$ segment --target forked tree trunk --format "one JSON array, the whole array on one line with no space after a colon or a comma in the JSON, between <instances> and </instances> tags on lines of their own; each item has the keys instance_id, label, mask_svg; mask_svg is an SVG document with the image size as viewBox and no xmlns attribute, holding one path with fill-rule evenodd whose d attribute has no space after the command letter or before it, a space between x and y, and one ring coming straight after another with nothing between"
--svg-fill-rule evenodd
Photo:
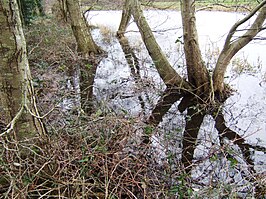
<instances>
[{"instance_id":1,"label":"forked tree trunk","mask_svg":"<svg viewBox=\"0 0 266 199\"><path fill-rule=\"evenodd\" d=\"M246 145L243 140L240 142L236 141L242 138L237 133L230 130L226 125L220 107L223 102L219 98L215 98L214 92L223 92L222 86L227 65L235 54L250 41L254 38L256 34L260 31L265 20L265 8L266 0L265 0L249 15L234 25L230 31L223 50L220 56L213 75L212 79L203 61L199 46L196 26L195 7L195 0L180 0L181 5L184 39L184 44L186 63L188 78L188 82L184 81L171 66L162 52L154 37L154 36L144 16L138 0L127 0L125 5L131 7L123 9L123 15L126 19L122 20L123 24L119 27L118 35L124 33L128 23L129 15L124 14L131 11L147 49L156 67L158 72L165 83L168 87L165 93L161 98L153 111L151 116L148 121L151 124L158 125L163 116L169 109L173 103L183 97L178 107L181 113L187 109L187 120L182 142L183 146L182 157L182 161L184 164L186 173L191 174L193 157L197 139L198 133L205 115L209 114L213 116L216 123L215 127L219 132L220 135L224 135L239 146L243 150L244 158L252 167L252 162L249 156L248 148L252 148L252 145ZM248 31L241 37L232 42L231 39L238 27L254 15L259 9L262 9ZM181 89L186 89L187 92L181 93L171 86L176 86Z\"/></svg>"},{"instance_id":2,"label":"forked tree trunk","mask_svg":"<svg viewBox=\"0 0 266 199\"><path fill-rule=\"evenodd\" d=\"M14 130L15 134L19 140L26 138L30 138L36 135L37 132L41 133L43 125L40 120L32 115L38 115L38 112L34 103L33 89L26 49L26 44L22 28L18 5L16 0L12 0L6 1L0 0L0 28L1 32L0 37L0 90L0 113L1 111L0 119L3 123L8 124L6 133ZM31 111L31 115L29 111Z\"/></svg>"}]
</instances>

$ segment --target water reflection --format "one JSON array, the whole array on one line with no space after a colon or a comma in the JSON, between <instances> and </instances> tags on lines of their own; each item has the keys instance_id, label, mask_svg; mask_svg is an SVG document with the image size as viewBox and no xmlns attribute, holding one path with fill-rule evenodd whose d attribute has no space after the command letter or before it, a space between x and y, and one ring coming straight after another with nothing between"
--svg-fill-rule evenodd
<instances>
[{"instance_id":1,"label":"water reflection","mask_svg":"<svg viewBox=\"0 0 266 199\"><path fill-rule=\"evenodd\" d=\"M119 35L121 36L117 36L119 42L121 46L124 53L124 54L132 75L135 81L136 84L141 83L142 80L140 74L140 65L139 60L134 51L134 49L132 49L129 43L127 38L123 35ZM145 116L145 101L142 96L143 95L139 94L138 97L139 102L141 106L142 112Z\"/></svg>"}]
</instances>

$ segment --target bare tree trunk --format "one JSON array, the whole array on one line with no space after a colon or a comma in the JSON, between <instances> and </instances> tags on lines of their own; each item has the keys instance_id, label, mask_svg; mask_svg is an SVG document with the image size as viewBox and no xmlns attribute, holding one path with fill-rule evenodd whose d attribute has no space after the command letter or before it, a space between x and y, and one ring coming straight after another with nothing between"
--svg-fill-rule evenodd
<instances>
[{"instance_id":1,"label":"bare tree trunk","mask_svg":"<svg viewBox=\"0 0 266 199\"><path fill-rule=\"evenodd\" d=\"M123 8L121 21L117 32L117 35L120 39L120 37L124 36L124 34L129 24L129 22L131 18L132 10L131 5L132 1L130 0L125 0L125 4Z\"/></svg>"},{"instance_id":2,"label":"bare tree trunk","mask_svg":"<svg viewBox=\"0 0 266 199\"><path fill-rule=\"evenodd\" d=\"M140 74L140 65L137 57L133 50L130 46L128 39L126 38L124 34L129 24L129 22L131 18L131 9L132 11L131 5L131 1L130 0L126 0L123 8L121 21L120 22L119 28L117 32L117 37L124 53L128 64L131 70L131 72L135 80L137 81L141 79Z\"/></svg>"},{"instance_id":3,"label":"bare tree trunk","mask_svg":"<svg viewBox=\"0 0 266 199\"><path fill-rule=\"evenodd\" d=\"M44 128L42 123L38 117L39 115L35 103L34 95L26 49L26 44L23 32L19 13L17 1L15 0L4 1L0 0L0 27L1 31L0 38L0 71L1 69L0 78L0 108L1 112L0 121L8 125L5 133L10 133L13 129L18 140L21 140L25 138L29 138L35 136L37 132L42 133Z\"/></svg>"},{"instance_id":4,"label":"bare tree trunk","mask_svg":"<svg viewBox=\"0 0 266 199\"><path fill-rule=\"evenodd\" d=\"M185 1L180 1L181 3L182 21L183 25L184 47L186 60L186 64L188 77L189 82L197 89L196 94L201 95L209 91L209 75L206 67L202 58L201 52L199 47L197 30L196 28L195 5L195 0L183 0Z\"/></svg>"},{"instance_id":5,"label":"bare tree trunk","mask_svg":"<svg viewBox=\"0 0 266 199\"><path fill-rule=\"evenodd\" d=\"M80 80L81 80L80 86L81 94L81 105L85 112L90 113L91 111L91 105L93 94L93 85L97 67L100 61L99 57L103 52L100 47L96 45L89 30L86 20L81 11L78 0L66 0L67 6L68 11L72 29L78 46L78 52L82 58L81 62L81 76Z\"/></svg>"},{"instance_id":6,"label":"bare tree trunk","mask_svg":"<svg viewBox=\"0 0 266 199\"><path fill-rule=\"evenodd\" d=\"M124 35L127 28L129 24L129 22L131 18L131 4L130 6L131 1L130 0L126 0L125 4L123 8L122 16L118 31L117 32L117 37L124 53L126 59L131 71L131 73L136 83L142 82L141 76L140 73L140 65L139 60L133 49L130 45L128 40ZM141 107L143 111L143 114L145 114L145 100L143 100L143 98L141 94L139 94L138 99Z\"/></svg>"},{"instance_id":7,"label":"bare tree trunk","mask_svg":"<svg viewBox=\"0 0 266 199\"><path fill-rule=\"evenodd\" d=\"M189 84L176 72L170 64L166 57L163 53L154 36L143 14L143 12L140 5L138 0L129 0L133 3L130 4L132 9L132 14L141 34L142 38L147 49L151 57L160 76L166 85L171 87L175 86L181 89L186 87L186 89L190 88Z\"/></svg>"},{"instance_id":8,"label":"bare tree trunk","mask_svg":"<svg viewBox=\"0 0 266 199\"><path fill-rule=\"evenodd\" d=\"M61 16L64 21L67 22L68 21L68 17L67 10L66 0L58 0L57 3L58 1L59 11Z\"/></svg>"},{"instance_id":9,"label":"bare tree trunk","mask_svg":"<svg viewBox=\"0 0 266 199\"><path fill-rule=\"evenodd\" d=\"M192 162L198 134L203 120L206 114L215 114L218 106L225 101L228 95L222 100L218 99L219 103L214 102L214 92L222 92L224 76L227 66L234 55L250 41L254 38L257 33L265 27L262 27L265 20L265 7L266 1L264 1L249 15L244 19L235 24L230 31L223 50L220 56L214 71L212 79L204 63L199 46L198 37L196 26L195 7L195 0L181 0L181 5L184 39L184 44L187 72L188 78L188 82L183 80L170 65L156 41L152 32L144 16L138 0L127 0L125 6L130 6L124 8L120 27L118 32L118 36L123 36L129 21L131 12L141 34L143 40L160 76L168 87L156 106L148 120L148 124L158 125L164 115L169 109L173 103L182 98L178 107L180 112L187 110L187 119L182 144L183 144L182 161L185 167L185 171L190 174L192 167ZM245 144L240 136L228 130L220 114L216 119L216 127L220 134L228 137L233 136L238 139L241 144L237 143L241 149L248 163L252 164L252 160L248 158L249 154L248 148L252 148L253 146ZM232 37L238 27L250 18L260 9L262 9L248 31L241 37L232 42ZM178 89L184 89L188 92L181 92ZM177 86L177 89L172 88L172 86Z\"/></svg>"},{"instance_id":10,"label":"bare tree trunk","mask_svg":"<svg viewBox=\"0 0 266 199\"><path fill-rule=\"evenodd\" d=\"M81 11L80 7L79 2L78 0L66 0L67 5L67 9L68 11L72 29L77 42L78 48L78 52L79 52L84 56L88 56L92 53L95 55L101 54L102 50L95 43L90 32L85 18Z\"/></svg>"}]
</instances>

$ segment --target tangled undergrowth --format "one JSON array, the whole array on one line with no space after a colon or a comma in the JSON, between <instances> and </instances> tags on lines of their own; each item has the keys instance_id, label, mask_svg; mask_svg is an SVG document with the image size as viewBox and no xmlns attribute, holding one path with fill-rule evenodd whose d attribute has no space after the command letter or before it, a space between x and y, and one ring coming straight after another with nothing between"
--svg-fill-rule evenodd
<instances>
[{"instance_id":1,"label":"tangled undergrowth","mask_svg":"<svg viewBox=\"0 0 266 199\"><path fill-rule=\"evenodd\" d=\"M163 181L165 174L162 169L159 176L159 169L153 166L155 163L149 156L149 148L142 144L139 134L143 132L143 127L134 125L138 122L110 116L106 116L95 120L85 120L82 125L68 127L55 134L45 138L37 137L33 140L26 142L18 143L14 140L8 139L1 140L1 144L5 146L1 151L1 176L9 183L6 183L7 187L0 187L0 192L4 198L152 198L156 195L163 198L162 195L165 191L167 185ZM26 158L22 156L22 149L27 154Z\"/></svg>"}]
</instances>

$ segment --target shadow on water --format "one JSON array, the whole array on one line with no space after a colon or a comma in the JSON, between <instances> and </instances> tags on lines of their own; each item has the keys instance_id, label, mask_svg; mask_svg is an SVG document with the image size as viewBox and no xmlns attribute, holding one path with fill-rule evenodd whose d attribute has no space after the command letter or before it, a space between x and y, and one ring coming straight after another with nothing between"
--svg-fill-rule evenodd
<instances>
[{"instance_id":1,"label":"shadow on water","mask_svg":"<svg viewBox=\"0 0 266 199\"><path fill-rule=\"evenodd\" d=\"M91 114L93 109L92 107L93 91L93 87L96 71L101 59L97 58L98 57L91 56L90 59L86 60L82 60L81 64L80 65L80 89L81 103L81 107L85 112L86 113Z\"/></svg>"},{"instance_id":2,"label":"shadow on water","mask_svg":"<svg viewBox=\"0 0 266 199\"><path fill-rule=\"evenodd\" d=\"M165 114L168 112L172 105L183 97L183 94L179 91L181 90L170 88L166 88L161 97L157 103L150 116L148 119L148 123L152 125L157 126L162 120Z\"/></svg>"},{"instance_id":3,"label":"shadow on water","mask_svg":"<svg viewBox=\"0 0 266 199\"><path fill-rule=\"evenodd\" d=\"M69 60L67 64L69 66L68 69L68 76L69 80L67 83L68 90L73 93L72 100L67 101L68 106L73 106L78 112L82 109L83 111L89 115L93 112L93 85L95 80L95 76L97 68L101 61L106 55L94 56L93 54L86 58L73 58L73 60Z\"/></svg>"}]
</instances>

